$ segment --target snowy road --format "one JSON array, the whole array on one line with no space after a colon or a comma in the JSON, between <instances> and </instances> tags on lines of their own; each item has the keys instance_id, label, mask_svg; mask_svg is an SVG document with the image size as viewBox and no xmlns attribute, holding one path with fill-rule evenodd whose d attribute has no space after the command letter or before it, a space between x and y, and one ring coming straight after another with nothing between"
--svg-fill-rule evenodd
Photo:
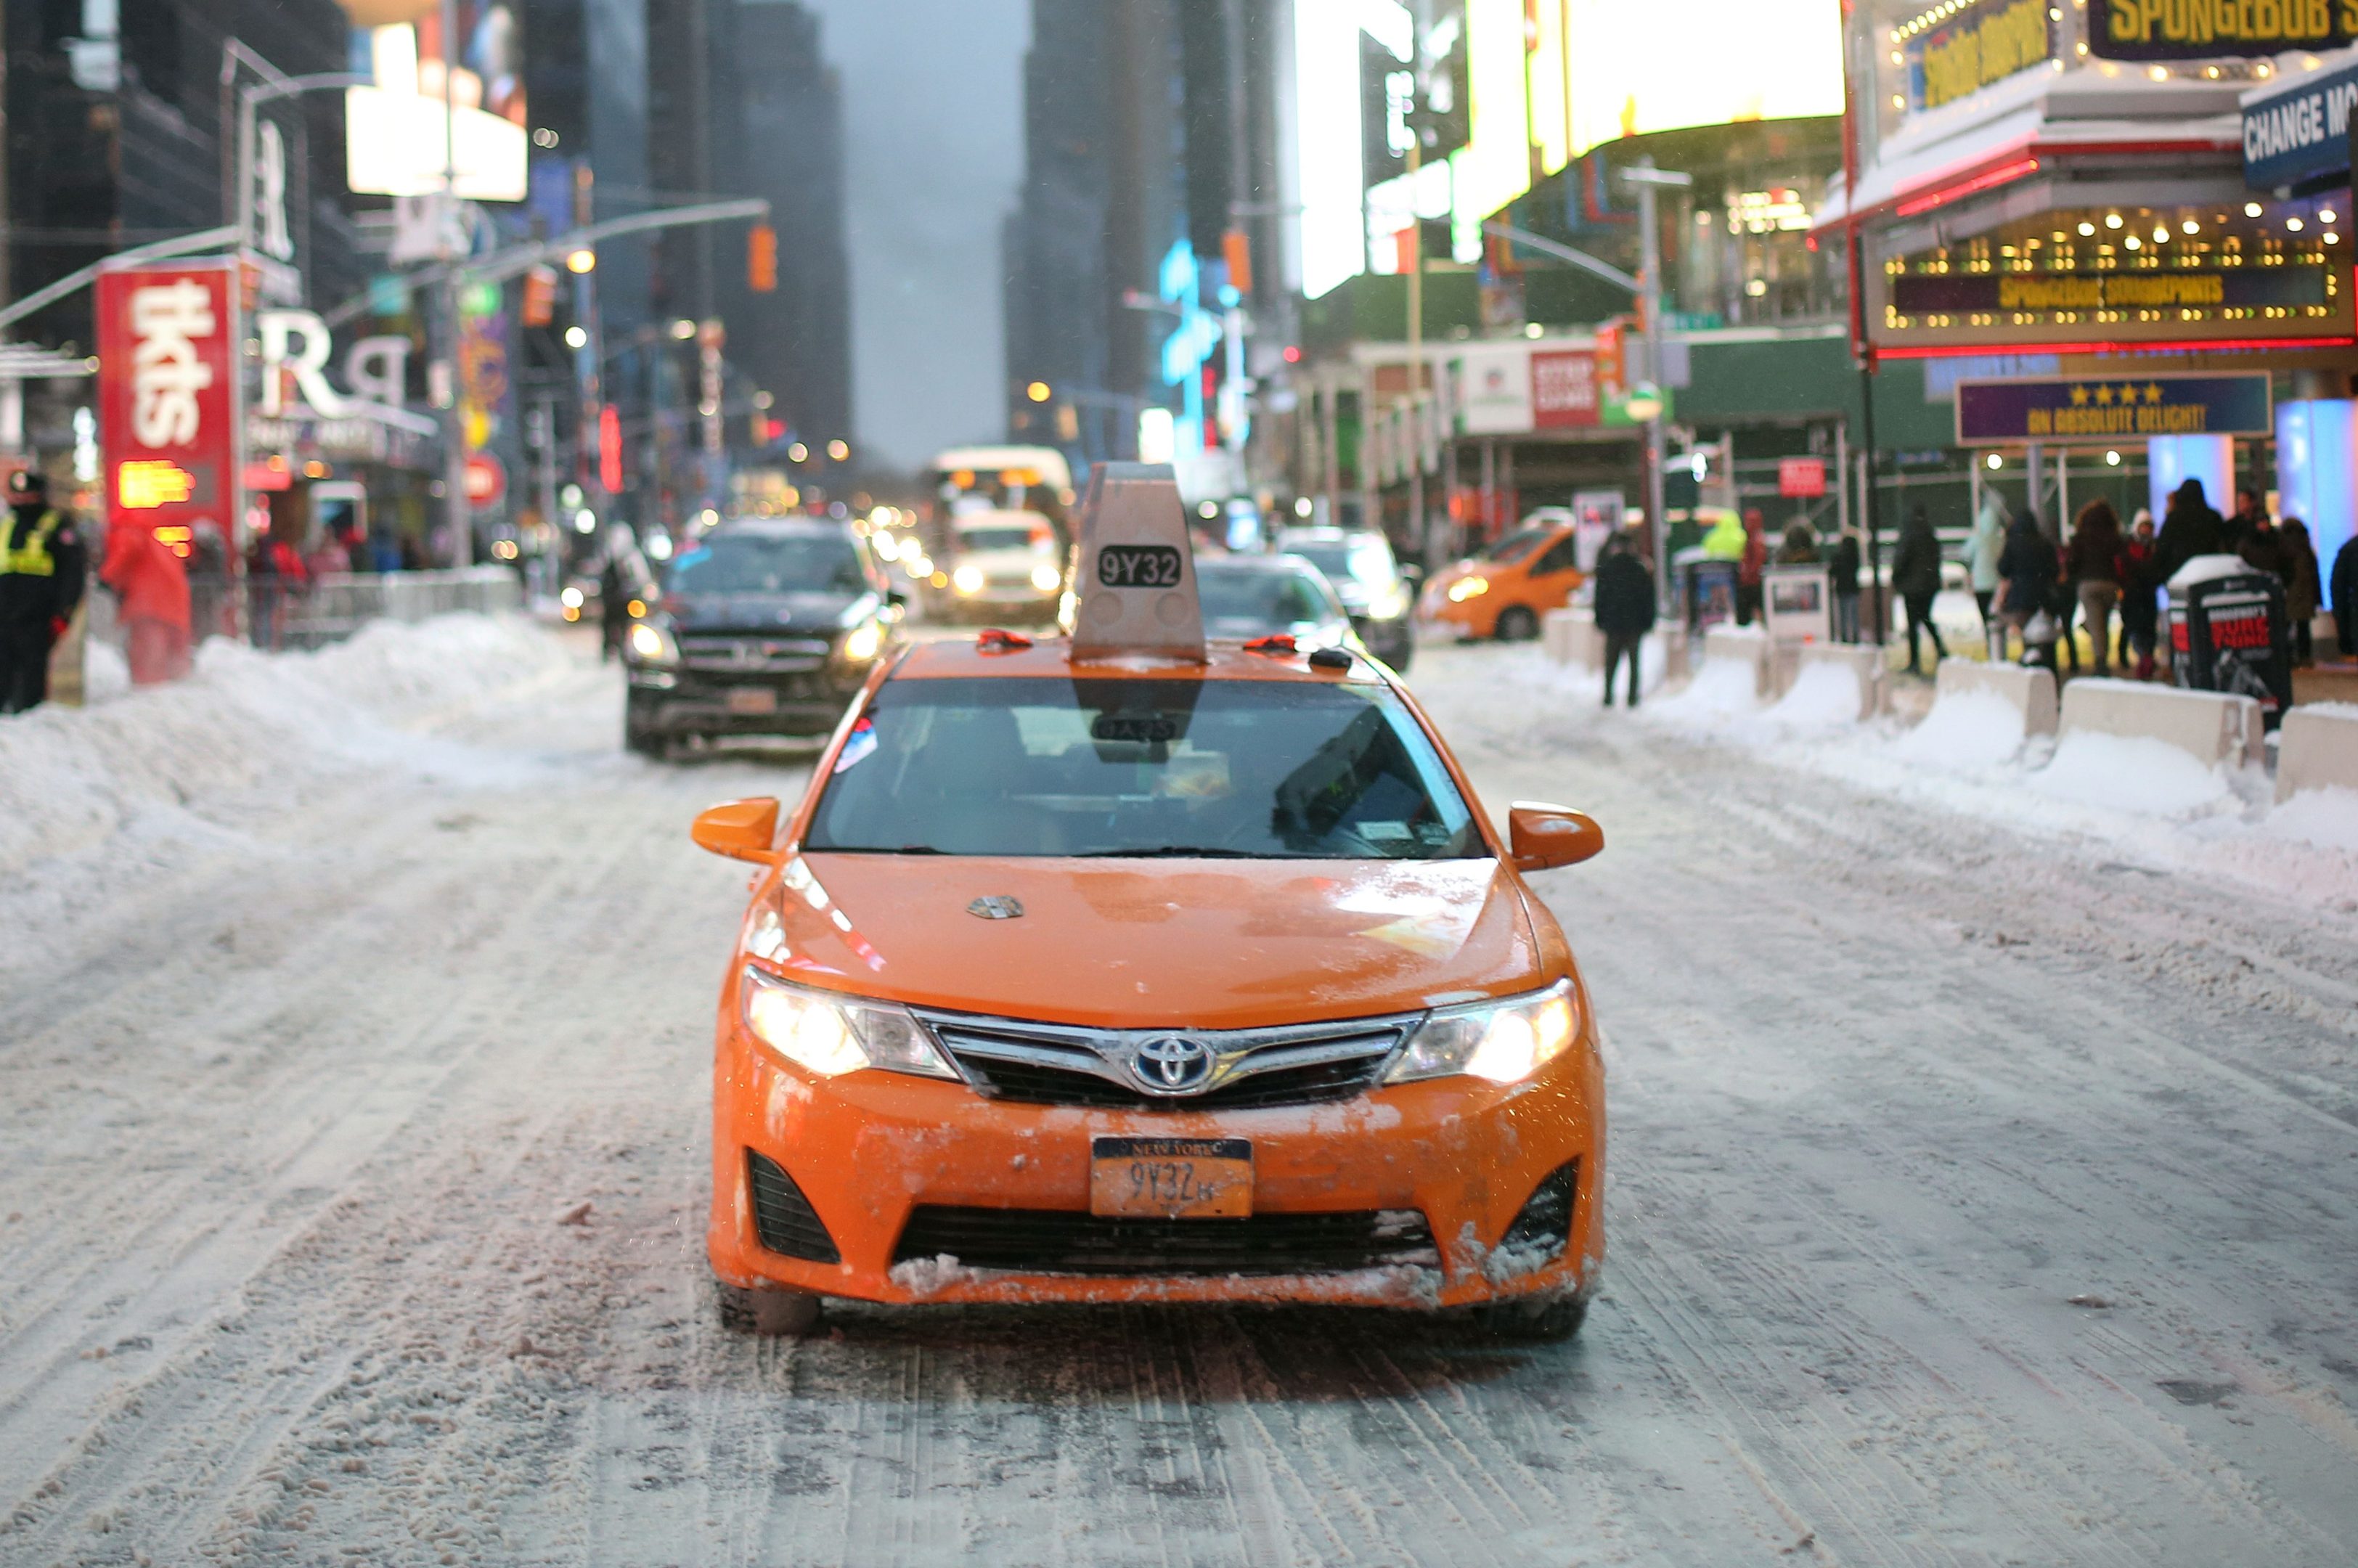
<instances>
[{"instance_id":1,"label":"snowy road","mask_svg":"<svg viewBox=\"0 0 2358 1568\"><path fill-rule=\"evenodd\" d=\"M1583 805L1607 825L1607 854L1541 883L1576 942L1612 1039L1611 1260L1582 1341L1507 1349L1391 1315L1213 1310L842 1310L822 1340L757 1345L715 1327L700 1259L709 1015L744 877L687 844L688 815L717 797L799 788L791 756L660 769L617 752L617 681L568 648L503 687L416 694L386 722L347 709L317 734L272 708L246 744L56 838L67 858L0 864L0 1564L230 1561L398 1563L2255 1563L2347 1568L2358 1548L2358 914L2327 912L1773 767L1563 700L1540 710L1494 649L1429 653L1416 682L1495 808L1523 795ZM97 725L170 693L43 721Z\"/></svg>"}]
</instances>

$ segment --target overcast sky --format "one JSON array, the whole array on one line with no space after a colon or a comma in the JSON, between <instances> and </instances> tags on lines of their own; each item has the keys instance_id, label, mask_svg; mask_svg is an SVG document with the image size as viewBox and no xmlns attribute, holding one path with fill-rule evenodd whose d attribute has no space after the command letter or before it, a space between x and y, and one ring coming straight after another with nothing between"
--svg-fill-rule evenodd
<instances>
[{"instance_id":1,"label":"overcast sky","mask_svg":"<svg viewBox=\"0 0 2358 1568\"><path fill-rule=\"evenodd\" d=\"M877 456L912 469L945 445L1003 435L1000 228L1013 199L1022 167L1021 69L1029 32L1029 0L804 0L823 18L823 51L841 70L845 102L856 423L860 438Z\"/></svg>"}]
</instances>

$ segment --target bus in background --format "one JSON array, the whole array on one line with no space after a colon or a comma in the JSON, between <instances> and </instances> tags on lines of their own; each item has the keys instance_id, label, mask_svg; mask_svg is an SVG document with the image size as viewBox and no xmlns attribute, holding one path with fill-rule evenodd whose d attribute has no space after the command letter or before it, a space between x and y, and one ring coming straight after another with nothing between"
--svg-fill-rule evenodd
<instances>
[{"instance_id":1,"label":"bus in background","mask_svg":"<svg viewBox=\"0 0 2358 1568\"><path fill-rule=\"evenodd\" d=\"M928 541L938 574L927 582L927 610L948 620L1043 621L1053 617L1062 587L1062 568L1070 536L1067 520L1075 497L1069 468L1061 453L1043 446L954 448L936 456L928 473L934 505Z\"/></svg>"}]
</instances>

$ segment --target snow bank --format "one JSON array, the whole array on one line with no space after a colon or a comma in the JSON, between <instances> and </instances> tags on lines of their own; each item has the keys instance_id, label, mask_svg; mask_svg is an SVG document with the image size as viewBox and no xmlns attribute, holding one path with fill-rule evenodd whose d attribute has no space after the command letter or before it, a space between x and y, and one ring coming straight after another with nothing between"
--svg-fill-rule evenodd
<instances>
[{"instance_id":1,"label":"snow bank","mask_svg":"<svg viewBox=\"0 0 2358 1568\"><path fill-rule=\"evenodd\" d=\"M2358 791L2335 786L2299 791L2277 806L2264 824L2268 836L2341 850L2358 857Z\"/></svg>"},{"instance_id":2,"label":"snow bank","mask_svg":"<svg viewBox=\"0 0 2358 1568\"><path fill-rule=\"evenodd\" d=\"M1756 668L1748 663L1722 658L1705 660L1684 688L1661 700L1655 708L1657 715L1675 719L1705 721L1757 713Z\"/></svg>"},{"instance_id":3,"label":"snow bank","mask_svg":"<svg viewBox=\"0 0 2358 1568\"><path fill-rule=\"evenodd\" d=\"M1790 728L1820 729L1857 724L1864 698L1857 675L1852 669L1836 664L1804 664L1785 696L1768 709L1764 717L1774 723Z\"/></svg>"},{"instance_id":4,"label":"snow bank","mask_svg":"<svg viewBox=\"0 0 2358 1568\"><path fill-rule=\"evenodd\" d=\"M1953 772L1980 772L2012 761L2024 748L2023 720L2020 712L2003 698L1987 691L1964 691L1938 701L1922 722L1892 743L1891 754L1905 761Z\"/></svg>"},{"instance_id":5,"label":"snow bank","mask_svg":"<svg viewBox=\"0 0 2358 1568\"><path fill-rule=\"evenodd\" d=\"M2178 746L2147 737L2127 737L2076 730L2062 736L2047 768L2025 775L2028 787L2050 798L2147 816L2182 817L2230 805L2235 796L2223 770L2206 766Z\"/></svg>"},{"instance_id":6,"label":"snow bank","mask_svg":"<svg viewBox=\"0 0 2358 1568\"><path fill-rule=\"evenodd\" d=\"M438 753L436 743L400 726L429 720L438 709L562 668L568 658L557 639L521 618L456 615L414 624L376 622L345 643L313 653L266 654L218 638L202 644L189 680L133 691L101 654L93 663L102 700L81 709L50 707L0 719L0 873L94 848L143 823L201 835L206 826L191 810L264 784L298 787L305 779L357 768L415 766Z\"/></svg>"}]
</instances>

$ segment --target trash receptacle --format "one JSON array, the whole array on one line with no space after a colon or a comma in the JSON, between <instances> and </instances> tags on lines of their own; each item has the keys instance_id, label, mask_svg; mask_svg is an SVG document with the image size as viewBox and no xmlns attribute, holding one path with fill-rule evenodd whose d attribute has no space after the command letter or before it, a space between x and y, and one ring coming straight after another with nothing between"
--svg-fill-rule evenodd
<instances>
[{"instance_id":1,"label":"trash receptacle","mask_svg":"<svg viewBox=\"0 0 2358 1568\"><path fill-rule=\"evenodd\" d=\"M1703 557L1698 550L1690 550L1677 564L1681 586L1681 604L1686 631L1698 635L1714 625L1734 624L1737 572L1736 563Z\"/></svg>"},{"instance_id":2,"label":"trash receptacle","mask_svg":"<svg viewBox=\"0 0 2358 1568\"><path fill-rule=\"evenodd\" d=\"M2266 728L2274 730L2292 699L2288 616L2284 586L2274 575L2252 569L2237 557L2197 557L2172 578L2169 585L2169 624L2174 683L2183 687L2252 697L2259 703Z\"/></svg>"}]
</instances>

